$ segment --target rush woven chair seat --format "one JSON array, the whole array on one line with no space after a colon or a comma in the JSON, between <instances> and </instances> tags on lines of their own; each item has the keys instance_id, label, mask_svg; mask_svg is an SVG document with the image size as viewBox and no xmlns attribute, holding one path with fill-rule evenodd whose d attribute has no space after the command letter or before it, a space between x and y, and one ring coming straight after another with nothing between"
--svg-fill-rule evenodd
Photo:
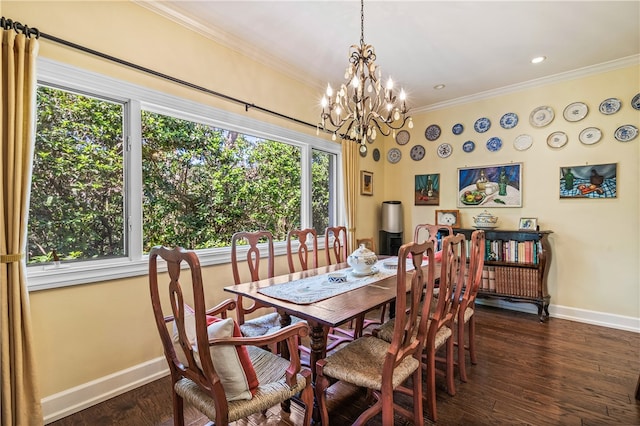
<instances>
[{"instance_id":1,"label":"rush woven chair seat","mask_svg":"<svg viewBox=\"0 0 640 426\"><path fill-rule=\"evenodd\" d=\"M425 289L429 295L433 289L434 277L433 243L426 242L422 244L409 243L400 247L397 279L396 308L397 317L391 343L370 335L361 337L339 348L332 354L316 362L316 399L320 411L322 426L328 426L330 421L326 398L327 390L332 383L340 381L368 389L376 400L374 404L361 413L354 424L362 425L380 412L383 425L394 425L394 412L398 412L417 425L423 425L422 382L421 355L426 332L426 321L419 318L427 318L429 314L419 315L422 296ZM394 403L394 395L397 391L413 398L412 412ZM408 253L412 253L412 260L415 270L408 275L406 263ZM424 257L431 258L426 275L421 265ZM407 280L410 280L411 290L407 292ZM422 308L428 312L429 306L428 301ZM411 387L407 386L409 378Z\"/></svg>"},{"instance_id":2,"label":"rush woven chair seat","mask_svg":"<svg viewBox=\"0 0 640 426\"><path fill-rule=\"evenodd\" d=\"M236 306L236 301L229 299L206 311L202 276L199 261L195 252L177 248L154 247L149 254L149 281L153 312L171 374L174 425L184 426L184 400L204 414L218 426L223 426L253 414L262 413L299 395L305 407L304 424L310 425L313 406L313 393L311 385L311 372L301 367L298 352L298 340L309 332L306 324L300 323L283 328L274 333L256 338L243 337L237 324L229 315ZM279 344L286 344L289 349L290 361L261 348ZM186 281L192 283L184 292L180 278L182 267L185 263L189 268ZM166 262L168 277L158 274L158 257ZM166 279L166 284L159 283Z\"/></svg>"}]
</instances>

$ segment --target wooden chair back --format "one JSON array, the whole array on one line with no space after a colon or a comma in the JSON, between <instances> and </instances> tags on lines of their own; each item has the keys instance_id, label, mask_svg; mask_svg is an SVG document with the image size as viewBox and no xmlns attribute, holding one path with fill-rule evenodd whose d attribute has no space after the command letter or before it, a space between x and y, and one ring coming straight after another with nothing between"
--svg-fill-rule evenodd
<instances>
[{"instance_id":1,"label":"wooden chair back","mask_svg":"<svg viewBox=\"0 0 640 426\"><path fill-rule=\"evenodd\" d=\"M229 299L220 304L213 310L206 313L200 264L196 253L178 247L171 249L163 247L154 247L149 254L149 280L152 306L155 320L163 346L165 356L169 365L173 385L183 378L187 378L199 386L202 392L214 400L216 412L227 412L228 408L224 390L212 363L211 356L199 356L200 368L196 362L196 354L188 336L193 334L187 331L185 325L185 304L192 305L195 312L195 331L197 347L208 348L206 314L216 315L222 318L227 318L227 312L235 308L235 302ZM190 275L193 300L186 301L180 277L182 264L188 265L189 269L185 274ZM158 257L166 261L169 282L162 290L162 296L158 276ZM173 390L174 419L182 419L182 401ZM177 332L179 345L174 346L173 338L169 331L169 327L173 327ZM179 356L175 348L182 352ZM162 308L167 306L166 311Z\"/></svg>"},{"instance_id":2,"label":"wooden chair back","mask_svg":"<svg viewBox=\"0 0 640 426\"><path fill-rule=\"evenodd\" d=\"M264 250L261 254L260 244L266 243L266 254L265 259L267 263L267 277L262 278L272 278L274 275L274 248L273 237L270 231L243 232L236 232L232 237L231 244L231 263L235 285L242 283L240 271L241 264L245 263L248 269L251 282L261 280L260 273L260 263ZM237 320L239 325L244 324L246 315L264 307L264 305L254 301L248 306L244 306L242 296L236 295L237 309ZM248 249L243 263L238 258L238 247L244 242Z\"/></svg>"},{"instance_id":3,"label":"wooden chair back","mask_svg":"<svg viewBox=\"0 0 640 426\"><path fill-rule=\"evenodd\" d=\"M471 236L469 254L469 258L466 281L461 299L459 310L460 319L463 319L466 308L475 304L476 297L481 284L484 265L485 249L485 234L483 230L475 230Z\"/></svg>"},{"instance_id":4,"label":"wooden chair back","mask_svg":"<svg viewBox=\"0 0 640 426\"><path fill-rule=\"evenodd\" d=\"M462 293L462 285L456 285L459 283L464 283L464 275L466 267L466 240L463 234L449 235L443 239L443 253L441 263L441 269L439 283L439 292L435 309L432 314L432 324L428 333L435 333L443 326L451 326L454 315L456 315L460 302L460 297Z\"/></svg>"},{"instance_id":5,"label":"wooden chair back","mask_svg":"<svg viewBox=\"0 0 640 426\"><path fill-rule=\"evenodd\" d=\"M439 242L437 237L439 232L442 232L441 239L449 235L455 235L452 227L448 225L420 224L415 227L413 241L418 242L422 240L426 240L433 241L435 245L435 250L437 251L441 249L438 245ZM426 234L426 238L422 236Z\"/></svg>"},{"instance_id":6,"label":"wooden chair back","mask_svg":"<svg viewBox=\"0 0 640 426\"><path fill-rule=\"evenodd\" d=\"M365 237L367 238L361 238L356 240L357 245L358 247L362 244L364 244L366 248L367 248L375 253L377 253L374 239L370 237Z\"/></svg>"},{"instance_id":7,"label":"wooden chair back","mask_svg":"<svg viewBox=\"0 0 640 426\"><path fill-rule=\"evenodd\" d=\"M429 317L428 313L433 299L433 292L435 285L435 273L434 244L431 240L422 243L410 242L405 244L399 249L398 258L398 271L397 275L394 331L391 343L390 353L394 352L394 348L399 348L395 355L397 362L408 353L414 354L414 351L417 347L416 358L419 360L426 336L426 327ZM413 266L410 283L412 289L407 293L407 261L410 254L410 261ZM426 267L421 266L424 260L429 260Z\"/></svg>"},{"instance_id":8,"label":"wooden chair back","mask_svg":"<svg viewBox=\"0 0 640 426\"><path fill-rule=\"evenodd\" d=\"M305 228L307 229L293 230L289 231L287 235L287 258L290 273L296 272L296 265L295 258L297 258L300 270L307 270L311 268L318 268L318 253L317 232L312 228Z\"/></svg>"},{"instance_id":9,"label":"wooden chair back","mask_svg":"<svg viewBox=\"0 0 640 426\"><path fill-rule=\"evenodd\" d=\"M326 264L331 265L346 262L348 254L347 252L348 248L347 241L347 229L343 226L337 226L335 227L327 227L325 230L325 250Z\"/></svg>"}]
</instances>

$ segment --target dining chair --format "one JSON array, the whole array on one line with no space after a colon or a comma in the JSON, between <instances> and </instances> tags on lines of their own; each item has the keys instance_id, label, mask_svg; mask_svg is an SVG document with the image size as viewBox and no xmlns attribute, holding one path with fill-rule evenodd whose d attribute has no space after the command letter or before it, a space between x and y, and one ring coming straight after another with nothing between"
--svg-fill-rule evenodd
<instances>
[{"instance_id":1,"label":"dining chair","mask_svg":"<svg viewBox=\"0 0 640 426\"><path fill-rule=\"evenodd\" d=\"M334 382L346 382L356 386L366 388L375 399L375 403L362 412L353 424L363 425L374 416L381 412L381 424L386 425L394 424L394 411L407 418L417 425L424 425L423 409L421 355L425 338L430 296L422 307L424 313L420 312L423 291L429 293L433 290L435 266L433 246L433 242L425 242L421 244L411 242L402 246L399 251L398 271L396 281L396 317L390 342L370 335L363 336L344 346L316 363L316 377L315 392L322 425L329 425L329 414L327 404L327 391ZM398 392L412 397L412 412L394 403L394 396ZM407 272L407 260L410 252L414 270L409 278ZM425 257L430 259L426 274L421 266ZM410 283L410 291L407 291L407 279Z\"/></svg>"},{"instance_id":2,"label":"dining chair","mask_svg":"<svg viewBox=\"0 0 640 426\"><path fill-rule=\"evenodd\" d=\"M484 266L485 240L485 234L483 230L476 230L471 235L469 253L469 260L468 264L465 284L456 316L454 321L457 327L455 344L458 352L458 359L457 363L460 380L463 382L467 382L466 367L466 351L469 351L471 364L477 364L474 336L475 336L475 303L478 291L480 287L482 278L482 273ZM468 328L467 332L464 331Z\"/></svg>"},{"instance_id":3,"label":"dining chair","mask_svg":"<svg viewBox=\"0 0 640 426\"><path fill-rule=\"evenodd\" d=\"M442 238L449 235L454 235L453 228L449 225L420 224L415 227L413 241L417 242L421 240L428 240L432 241L436 244L435 248L436 252L442 250Z\"/></svg>"},{"instance_id":4,"label":"dining chair","mask_svg":"<svg viewBox=\"0 0 640 426\"><path fill-rule=\"evenodd\" d=\"M231 245L231 263L234 281L237 285L247 280L241 278L240 268L241 263L238 258L238 246L247 246L245 261L249 274L248 280L256 281L260 280L260 262L262 255L266 252L265 258L267 265L267 278L272 278L274 274L274 247L272 234L268 231L258 231L254 232L237 232L232 236ZM281 317L279 313L272 310L268 313L258 317L247 319L246 316L260 309L271 309L261 303L254 301L246 307L242 296L236 295L236 304L237 321L243 334L249 337L261 336L276 331L281 328ZM261 253L260 244L267 245Z\"/></svg>"},{"instance_id":5,"label":"dining chair","mask_svg":"<svg viewBox=\"0 0 640 426\"><path fill-rule=\"evenodd\" d=\"M289 231L287 235L287 257L290 274L296 272L296 264L300 266L298 270L307 270L313 268L318 268L319 264L318 259L318 252L317 233L315 229L310 228L304 229L294 229Z\"/></svg>"},{"instance_id":6,"label":"dining chair","mask_svg":"<svg viewBox=\"0 0 640 426\"><path fill-rule=\"evenodd\" d=\"M346 262L348 254L347 252L348 248L347 241L347 229L343 226L337 226L333 227L325 227L325 256L327 265L331 265Z\"/></svg>"},{"instance_id":7,"label":"dining chair","mask_svg":"<svg viewBox=\"0 0 640 426\"><path fill-rule=\"evenodd\" d=\"M334 227L325 227L325 252L326 264L329 265L346 262L348 255L347 229L343 226L338 226ZM350 341L362 335L365 318L365 313L355 319L355 326L350 329L335 327L330 330L330 333L337 337L336 332L344 336L344 338L336 338L328 349L332 349L341 343Z\"/></svg>"},{"instance_id":8,"label":"dining chair","mask_svg":"<svg viewBox=\"0 0 640 426\"><path fill-rule=\"evenodd\" d=\"M426 383L425 396L429 418L435 422L437 418L435 376L442 373L446 381L447 393L452 396L456 394L454 378L455 361L454 356L454 342L452 338L454 327L453 322L459 305L461 290L461 286L456 286L455 283L463 282L466 258L465 238L463 234L457 234L444 237L443 242L442 257L440 261L440 270L439 287L431 292L425 292L423 305L430 307L421 311L427 313L427 330L422 357L422 367L426 372ZM391 319L377 329L373 330L373 335L390 342L396 319ZM441 359L445 366L444 370L436 370L436 363ZM442 359L436 356L441 347L445 349L445 355ZM433 297L437 289L440 297Z\"/></svg>"},{"instance_id":9,"label":"dining chair","mask_svg":"<svg viewBox=\"0 0 640 426\"><path fill-rule=\"evenodd\" d=\"M363 330L372 325L379 325L383 323L385 319L387 311L387 306L390 304L384 304L380 309L380 315L379 319L370 319L364 318L363 323L360 327ZM372 237L364 237L356 240L357 246L364 244L366 248L367 248L377 254L376 246L375 241Z\"/></svg>"},{"instance_id":10,"label":"dining chair","mask_svg":"<svg viewBox=\"0 0 640 426\"><path fill-rule=\"evenodd\" d=\"M153 313L171 375L172 399L174 426L184 426L184 401L205 415L217 425L226 425L255 413L263 413L280 403L285 403L298 394L305 407L304 424L310 426L313 407L313 394L310 371L301 367L297 349L298 338L308 335L308 327L303 323L291 325L267 336L249 338L243 337L237 324L228 314L236 307L236 302L230 298L210 309L205 309L205 298L200 263L195 252L177 248L154 247L149 253L149 283ZM260 348L280 343L287 344L291 356L289 360ZM190 288L183 288L181 274L183 265L187 265L185 282L190 282ZM157 267L161 259L166 266L168 276Z\"/></svg>"}]
</instances>

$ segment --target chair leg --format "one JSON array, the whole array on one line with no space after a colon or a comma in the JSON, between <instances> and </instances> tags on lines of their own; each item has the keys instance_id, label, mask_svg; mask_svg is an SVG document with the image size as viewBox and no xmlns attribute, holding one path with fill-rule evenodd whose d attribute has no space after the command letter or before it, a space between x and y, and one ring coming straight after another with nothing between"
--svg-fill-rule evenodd
<instances>
[{"instance_id":1,"label":"chair leg","mask_svg":"<svg viewBox=\"0 0 640 426\"><path fill-rule=\"evenodd\" d=\"M466 364L465 360L466 358L465 331L465 325L464 321L459 320L457 324L457 330L456 334L457 342L457 351L458 359L457 361L460 380L463 382L467 382L466 368Z\"/></svg>"},{"instance_id":2,"label":"chair leg","mask_svg":"<svg viewBox=\"0 0 640 426\"><path fill-rule=\"evenodd\" d=\"M424 424L422 396L422 371L421 367L414 372L413 377L413 405L414 410L413 423L417 426L423 426Z\"/></svg>"},{"instance_id":3,"label":"chair leg","mask_svg":"<svg viewBox=\"0 0 640 426\"><path fill-rule=\"evenodd\" d=\"M456 393L454 377L454 371L455 367L454 362L454 343L453 336L450 336L446 343L446 371L447 389L449 396L454 396Z\"/></svg>"},{"instance_id":4,"label":"chair leg","mask_svg":"<svg viewBox=\"0 0 640 426\"><path fill-rule=\"evenodd\" d=\"M476 365L477 363L477 358L476 354L474 337L475 335L475 315L472 315L469 320L468 325L468 346L471 360L471 364Z\"/></svg>"},{"instance_id":5,"label":"chair leg","mask_svg":"<svg viewBox=\"0 0 640 426\"><path fill-rule=\"evenodd\" d=\"M316 365L315 397L317 402L321 420L321 425L329 425L329 419L327 406L326 399L326 389L329 387L330 383L329 379L325 376L324 376L322 371L325 361L320 359Z\"/></svg>"},{"instance_id":6,"label":"chair leg","mask_svg":"<svg viewBox=\"0 0 640 426\"><path fill-rule=\"evenodd\" d=\"M435 348L427 348L426 361L423 367L426 369L425 390L424 389L428 414L428 418L434 422L437 422L436 400L435 365Z\"/></svg>"},{"instance_id":7,"label":"chair leg","mask_svg":"<svg viewBox=\"0 0 640 426\"><path fill-rule=\"evenodd\" d=\"M173 412L174 426L184 426L184 415L183 411L184 405L183 398L177 394L173 388L173 381L172 383L172 392Z\"/></svg>"},{"instance_id":8,"label":"chair leg","mask_svg":"<svg viewBox=\"0 0 640 426\"><path fill-rule=\"evenodd\" d=\"M301 399L305 406L303 425L310 426L312 421L312 417L314 406L314 400L313 387L309 386L303 390L300 395ZM311 379L309 376L308 380L310 381Z\"/></svg>"}]
</instances>

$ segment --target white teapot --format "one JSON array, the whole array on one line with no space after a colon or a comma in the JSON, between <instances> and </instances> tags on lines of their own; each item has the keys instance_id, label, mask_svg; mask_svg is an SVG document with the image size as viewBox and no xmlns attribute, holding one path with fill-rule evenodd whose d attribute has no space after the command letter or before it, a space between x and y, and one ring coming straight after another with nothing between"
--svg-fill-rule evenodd
<instances>
[{"instance_id":1,"label":"white teapot","mask_svg":"<svg viewBox=\"0 0 640 426\"><path fill-rule=\"evenodd\" d=\"M364 244L361 244L352 254L347 257L347 262L352 268L355 273L360 275L364 275L372 273L372 267L376 264L377 260L376 254L372 251L366 248Z\"/></svg>"}]
</instances>

